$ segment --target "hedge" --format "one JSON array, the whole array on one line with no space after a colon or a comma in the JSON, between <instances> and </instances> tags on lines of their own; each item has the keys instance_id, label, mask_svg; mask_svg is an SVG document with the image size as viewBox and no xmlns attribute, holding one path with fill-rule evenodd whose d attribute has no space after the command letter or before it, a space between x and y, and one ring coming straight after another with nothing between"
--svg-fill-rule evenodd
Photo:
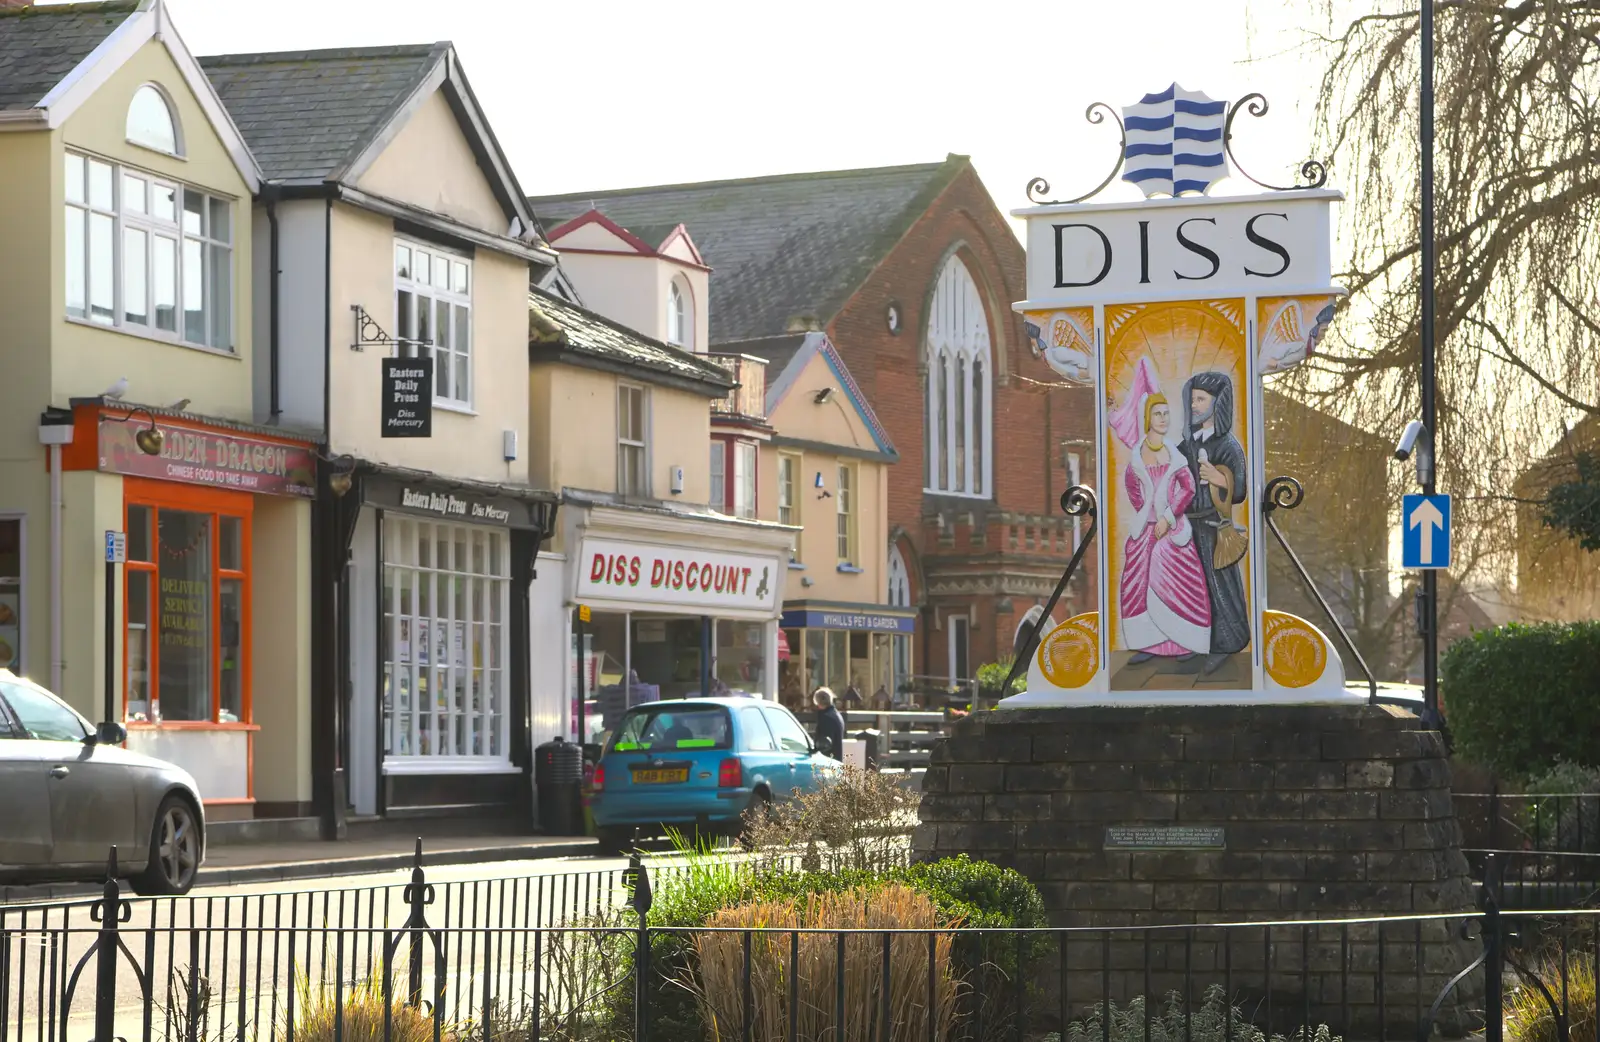
<instances>
[{"instance_id":1,"label":"hedge","mask_svg":"<svg viewBox=\"0 0 1600 1042\"><path fill-rule=\"evenodd\" d=\"M1524 778L1547 771L1559 761L1600 768L1600 620L1568 624L1513 624L1478 632L1451 645L1440 658L1440 682L1447 718L1459 753L1510 778Z\"/></svg>"}]
</instances>

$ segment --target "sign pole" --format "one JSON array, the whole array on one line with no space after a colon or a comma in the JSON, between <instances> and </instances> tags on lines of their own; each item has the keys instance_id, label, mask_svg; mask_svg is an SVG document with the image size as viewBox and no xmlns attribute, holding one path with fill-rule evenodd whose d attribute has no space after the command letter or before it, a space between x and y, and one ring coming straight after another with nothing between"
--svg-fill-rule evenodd
<instances>
[{"instance_id":1,"label":"sign pole","mask_svg":"<svg viewBox=\"0 0 1600 1042\"><path fill-rule=\"evenodd\" d=\"M591 609L585 605L580 605L577 610L577 617L575 626L576 654L578 669L576 692L577 696L576 715L577 738L580 748L587 742L586 719L587 677L587 661L584 626L591 616Z\"/></svg>"},{"instance_id":2,"label":"sign pole","mask_svg":"<svg viewBox=\"0 0 1600 1042\"><path fill-rule=\"evenodd\" d=\"M116 568L126 560L126 537L123 532L107 530L105 534L104 563L105 606L104 611L104 710L103 721L112 722L117 720L115 709L115 670Z\"/></svg>"},{"instance_id":3,"label":"sign pole","mask_svg":"<svg viewBox=\"0 0 1600 1042\"><path fill-rule=\"evenodd\" d=\"M1421 173L1420 198L1421 272L1420 380L1422 423L1426 431L1428 466L1421 470L1422 491L1429 496L1435 494L1439 436L1436 412L1435 299L1436 250L1434 212L1434 13L1432 0L1423 0L1420 6L1421 68L1420 108ZM1422 574L1422 601L1418 618L1422 647L1425 711L1431 725L1438 722L1438 595L1436 570L1428 569Z\"/></svg>"}]
</instances>

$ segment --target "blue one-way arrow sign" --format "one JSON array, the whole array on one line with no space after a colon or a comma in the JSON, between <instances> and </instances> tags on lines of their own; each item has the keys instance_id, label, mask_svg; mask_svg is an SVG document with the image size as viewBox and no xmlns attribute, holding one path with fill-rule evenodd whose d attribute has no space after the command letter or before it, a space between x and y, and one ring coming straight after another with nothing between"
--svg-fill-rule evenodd
<instances>
[{"instance_id":1,"label":"blue one-way arrow sign","mask_svg":"<svg viewBox=\"0 0 1600 1042\"><path fill-rule=\"evenodd\" d=\"M1447 569L1451 562L1451 497L1447 494L1426 495L1410 494L1403 497L1402 508L1402 566L1406 569Z\"/></svg>"}]
</instances>

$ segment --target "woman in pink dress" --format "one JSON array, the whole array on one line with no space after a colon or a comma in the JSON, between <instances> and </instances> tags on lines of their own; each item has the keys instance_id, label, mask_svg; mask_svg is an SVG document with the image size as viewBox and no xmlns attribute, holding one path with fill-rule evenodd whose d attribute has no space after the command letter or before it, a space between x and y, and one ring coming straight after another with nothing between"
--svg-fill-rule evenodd
<instances>
[{"instance_id":1,"label":"woman in pink dress","mask_svg":"<svg viewBox=\"0 0 1600 1042\"><path fill-rule=\"evenodd\" d=\"M1147 359L1140 361L1128 401L1111 417L1114 430L1133 455L1121 477L1134 513L1126 542L1119 593L1121 646L1135 652L1128 662L1135 665L1159 656L1183 660L1210 651L1210 606L1201 561L1185 511L1197 492L1193 477L1181 452L1164 440L1170 428L1171 410Z\"/></svg>"}]
</instances>

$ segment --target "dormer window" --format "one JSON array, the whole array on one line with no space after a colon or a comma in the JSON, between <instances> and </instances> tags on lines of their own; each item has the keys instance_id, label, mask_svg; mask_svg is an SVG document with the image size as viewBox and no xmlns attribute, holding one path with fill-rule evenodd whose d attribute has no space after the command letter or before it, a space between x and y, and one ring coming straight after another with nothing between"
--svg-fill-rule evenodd
<instances>
[{"instance_id":1,"label":"dormer window","mask_svg":"<svg viewBox=\"0 0 1600 1042\"><path fill-rule=\"evenodd\" d=\"M129 106L126 123L126 137L129 142L174 156L181 155L181 140L177 122L167 98L159 88L147 83L136 91Z\"/></svg>"},{"instance_id":2,"label":"dormer window","mask_svg":"<svg viewBox=\"0 0 1600 1042\"><path fill-rule=\"evenodd\" d=\"M669 293L667 303L667 341L673 345L692 351L694 347L695 335L692 299L688 288L681 278L674 278L669 285Z\"/></svg>"}]
</instances>

